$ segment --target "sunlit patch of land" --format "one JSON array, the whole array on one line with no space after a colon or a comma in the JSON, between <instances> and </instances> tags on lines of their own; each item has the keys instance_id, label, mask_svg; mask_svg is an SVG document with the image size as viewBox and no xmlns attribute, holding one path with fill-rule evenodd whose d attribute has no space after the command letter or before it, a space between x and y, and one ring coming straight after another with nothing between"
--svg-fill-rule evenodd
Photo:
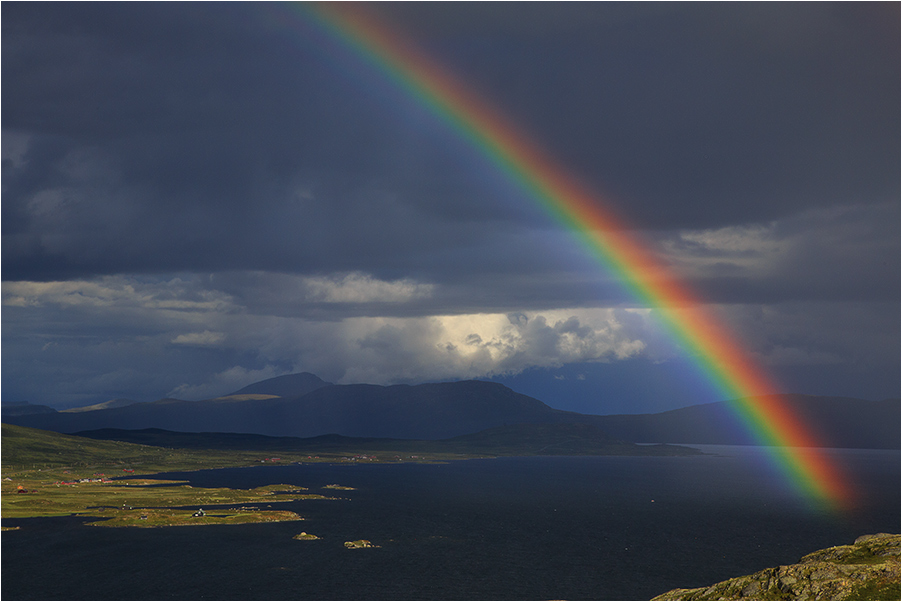
<instances>
[{"instance_id":1,"label":"sunlit patch of land","mask_svg":"<svg viewBox=\"0 0 902 602\"><path fill-rule=\"evenodd\" d=\"M163 472L250 465L260 460L259 453L210 450L182 450L108 441L98 441L3 424L1 499L2 518L22 518L76 515L95 519L87 524L112 527L149 527L251 523L304 520L298 514L272 507L279 502L334 499L293 484L275 484L248 490L192 487L183 481L160 480L143 476Z\"/></svg>"},{"instance_id":2,"label":"sunlit patch of land","mask_svg":"<svg viewBox=\"0 0 902 602\"><path fill-rule=\"evenodd\" d=\"M293 539L297 540L308 541L319 540L320 537L306 532L302 532L294 536Z\"/></svg>"},{"instance_id":3,"label":"sunlit patch of land","mask_svg":"<svg viewBox=\"0 0 902 602\"><path fill-rule=\"evenodd\" d=\"M3 518L16 518L76 515L94 519L91 525L148 527L303 520L297 514L273 508L272 503L316 499L333 499L294 485L272 485L250 490L219 488L195 488L178 481L163 481L146 476L160 473L271 464L310 463L411 462L428 463L506 455L567 454L616 455L687 455L698 451L677 446L639 446L606 439L585 425L516 425L442 441L409 441L330 437L300 440L208 433L198 434L193 441L188 433L151 432L152 445L93 439L4 424L2 428L2 473L0 506ZM169 447L173 442L206 442L210 447ZM322 489L351 492L353 487L330 483ZM249 450L235 447L244 443L256 446ZM200 508L207 508L202 516L194 516Z\"/></svg>"},{"instance_id":4,"label":"sunlit patch of land","mask_svg":"<svg viewBox=\"0 0 902 602\"><path fill-rule=\"evenodd\" d=\"M296 513L272 508L272 503L316 499L334 499L318 494L305 493L305 488L289 485L271 485L248 490L221 488L195 488L180 482L131 477L128 481L105 481L99 476L83 477L84 472L68 470L40 471L38 478L33 474L4 477L2 484L2 517L7 518L40 517L74 515L97 519L87 524L114 527L147 527L224 524L304 520Z\"/></svg>"},{"instance_id":5,"label":"sunlit patch of land","mask_svg":"<svg viewBox=\"0 0 902 602\"><path fill-rule=\"evenodd\" d=\"M96 440L5 424L2 428L2 467L0 485L0 508L4 519L78 515L92 520L86 524L109 527L158 527L196 525L219 525L304 520L298 514L272 507L279 502L335 499L296 485L276 484L249 490L191 487L183 481L166 481L145 476L161 473L272 464L400 461L439 462L473 456L456 453L388 454L378 458L373 452L336 450L289 452L280 449L277 456L258 450L172 448L115 441ZM331 483L322 489L350 491L355 488ZM195 516L202 508L204 516Z\"/></svg>"},{"instance_id":6,"label":"sunlit patch of land","mask_svg":"<svg viewBox=\"0 0 902 602\"><path fill-rule=\"evenodd\" d=\"M351 549L376 548L381 547L377 545L373 544L368 540L356 540L352 541L346 541L344 544L346 548Z\"/></svg>"},{"instance_id":7,"label":"sunlit patch of land","mask_svg":"<svg viewBox=\"0 0 902 602\"><path fill-rule=\"evenodd\" d=\"M726 580L710 586L690 589L675 589L652 599L660 600L902 600L900 582L900 534L879 533L861 536L851 545L835 546L807 554L797 564L768 568L753 574Z\"/></svg>"},{"instance_id":8,"label":"sunlit patch of land","mask_svg":"<svg viewBox=\"0 0 902 602\"><path fill-rule=\"evenodd\" d=\"M252 508L231 508L206 512L204 516L198 517L190 510L166 509L145 509L119 513L112 519L93 522L89 525L112 527L161 527L184 526L238 524L255 523L297 521L304 520L301 516L291 511L263 510Z\"/></svg>"}]
</instances>

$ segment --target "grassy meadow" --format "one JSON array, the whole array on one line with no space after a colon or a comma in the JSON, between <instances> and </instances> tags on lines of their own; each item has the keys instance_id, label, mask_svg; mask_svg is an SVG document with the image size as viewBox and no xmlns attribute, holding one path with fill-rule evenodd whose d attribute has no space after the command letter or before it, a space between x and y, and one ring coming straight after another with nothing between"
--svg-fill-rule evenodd
<instances>
[{"instance_id":1,"label":"grassy meadow","mask_svg":"<svg viewBox=\"0 0 902 602\"><path fill-rule=\"evenodd\" d=\"M262 460L260 452L173 449L111 441L100 441L3 424L2 429L2 479L0 485L2 518L14 518L77 515L94 518L93 525L147 527L303 520L298 514L273 508L273 503L307 499L335 499L327 495L310 492L298 485L280 484L248 490L221 488L195 488L179 481L166 481L140 476L161 472L250 465ZM208 507L203 516L194 516L198 509ZM286 457L279 460L286 462L301 458Z\"/></svg>"}]
</instances>

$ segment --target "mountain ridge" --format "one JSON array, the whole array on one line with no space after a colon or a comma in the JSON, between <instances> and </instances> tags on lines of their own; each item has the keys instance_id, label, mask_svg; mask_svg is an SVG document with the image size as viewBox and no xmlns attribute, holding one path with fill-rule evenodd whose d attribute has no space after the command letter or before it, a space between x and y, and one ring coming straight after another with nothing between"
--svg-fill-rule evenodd
<instances>
[{"instance_id":1,"label":"mountain ridge","mask_svg":"<svg viewBox=\"0 0 902 602\"><path fill-rule=\"evenodd\" d=\"M609 455L654 456L695 455L702 453L692 448L669 445L639 445L615 439L592 425L576 423L554 423L550 424L517 424L491 428L476 433L438 440L427 440L357 437L328 434L308 438L282 437L234 433L184 433L155 429L133 430L109 429L77 432L72 435L95 440L118 441L174 449L262 451L284 453L332 453L387 452L457 454L482 454L490 456L519 455Z\"/></svg>"},{"instance_id":2,"label":"mountain ridge","mask_svg":"<svg viewBox=\"0 0 902 602\"><path fill-rule=\"evenodd\" d=\"M279 376L250 384L224 397L239 395L258 394L275 395L281 397L289 397L301 395L322 387L334 385L309 372L302 372Z\"/></svg>"},{"instance_id":3,"label":"mountain ridge","mask_svg":"<svg viewBox=\"0 0 902 602\"><path fill-rule=\"evenodd\" d=\"M437 440L476 433L487 429L514 424L580 423L593 425L615 438L634 443L758 445L734 409L742 400L697 405L654 414L591 415L555 409L537 399L516 392L498 383L474 380L413 385L330 384L307 372L268 379L248 386L223 397L197 401L166 398L155 401L89 411L17 415L3 411L4 422L66 433L106 428L135 429L157 428L183 432L254 433L271 436L311 437L331 433L352 437L368 437ZM851 398L786 394L775 396L810 429L822 447L900 449L900 401L891 399L873 402Z\"/></svg>"},{"instance_id":4,"label":"mountain ridge","mask_svg":"<svg viewBox=\"0 0 902 602\"><path fill-rule=\"evenodd\" d=\"M120 398L116 398L108 401L90 405L71 408L60 410L60 412L67 413L77 413L121 407L135 404L139 402L130 399Z\"/></svg>"},{"instance_id":5,"label":"mountain ridge","mask_svg":"<svg viewBox=\"0 0 902 602\"><path fill-rule=\"evenodd\" d=\"M901 448L899 424L902 419L902 406L899 399L872 401L846 397L793 394L779 394L768 397L777 399L785 406L808 428L816 442L820 442L823 447L885 449ZM625 414L600 416L599 426L629 441L648 442L742 445L758 444L736 410L738 405L748 402L754 403L754 398L700 404L653 414Z\"/></svg>"}]
</instances>

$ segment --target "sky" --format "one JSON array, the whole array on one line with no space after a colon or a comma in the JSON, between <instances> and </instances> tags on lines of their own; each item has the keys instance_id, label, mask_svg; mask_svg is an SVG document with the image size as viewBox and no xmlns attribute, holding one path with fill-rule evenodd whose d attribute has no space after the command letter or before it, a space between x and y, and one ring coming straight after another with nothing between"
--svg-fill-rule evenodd
<instances>
[{"instance_id":1,"label":"sky","mask_svg":"<svg viewBox=\"0 0 902 602\"><path fill-rule=\"evenodd\" d=\"M686 353L661 329L654 308L643 306L559 224L465 140L412 97L326 35L294 5L259 3L2 3L2 399L70 408L113 399L202 399L223 395L262 379L305 370L333 383L411 384L464 379L495 380L561 409L597 414L654 412L719 400ZM394 30L491 106L622 216L631 233L702 299L784 392L880 399L900 396L900 5L894 3L490 3L369 3L360 9Z\"/></svg>"}]
</instances>

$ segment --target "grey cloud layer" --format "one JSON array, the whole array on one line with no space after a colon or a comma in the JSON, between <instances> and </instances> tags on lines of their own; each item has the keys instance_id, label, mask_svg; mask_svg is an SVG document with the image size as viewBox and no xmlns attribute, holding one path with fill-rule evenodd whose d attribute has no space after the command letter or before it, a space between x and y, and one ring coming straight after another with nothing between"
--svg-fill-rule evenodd
<instances>
[{"instance_id":1,"label":"grey cloud layer","mask_svg":"<svg viewBox=\"0 0 902 602\"><path fill-rule=\"evenodd\" d=\"M3 266L5 279L57 278L103 273L238 269L319 272L360 270L392 277L417 269L436 282L468 260L470 269L534 270L543 255L520 246L494 262L485 248L499 231L518 235L549 224L526 199L408 100L353 76L309 44L302 29L279 29L254 5L216 7L201 5L59 5L52 10L12 3L5 6L3 40L4 130L19 138L4 169ZM565 166L612 193L612 202L641 228L705 228L768 221L820 205L898 200L898 32L882 24L884 8L813 5L806 10L779 6L775 15L744 7L663 10L540 5L523 10L461 6L434 9L388 5L384 11L534 133Z\"/></svg>"},{"instance_id":2,"label":"grey cloud layer","mask_svg":"<svg viewBox=\"0 0 902 602\"><path fill-rule=\"evenodd\" d=\"M612 275L473 148L373 72L330 54L288 5L188 3L6 3L2 4L3 161L2 244L4 397L65 402L109 396L206 396L292 370L310 370L329 380L387 382L470 377L566 363L635 357L664 362L674 352ZM778 366L878 365L898 370L900 95L899 4L387 3L366 5L400 28L528 131L560 163L597 190L704 299L717 305L762 362Z\"/></svg>"},{"instance_id":3,"label":"grey cloud layer","mask_svg":"<svg viewBox=\"0 0 902 602\"><path fill-rule=\"evenodd\" d=\"M4 374L29 374L32 378L4 380L4 396L68 405L126 396L149 399L166 394L190 399L222 395L260 379L305 369L336 382L394 383L513 374L535 367L558 367L566 364L642 358L655 362L670 362L678 352L646 310L577 308L449 315L431 314L389 317L365 305L418 303L417 294L436 292L430 287L408 281L380 281L360 273L328 279L295 277L293 282L280 281L280 290L295 290L294 304L301 306L309 295L317 306L333 305L328 321L304 315L275 315L246 307L235 297L214 287L215 279L196 277L149 281L115 276L87 281L5 283L3 290L4 346L16 352L4 354ZM733 324L750 354L766 365L779 367L851 365L877 372L898 369L898 305L892 302L825 301L723 306L717 309L727 323ZM330 302L320 301L324 288L333 294Z\"/></svg>"},{"instance_id":4,"label":"grey cloud layer","mask_svg":"<svg viewBox=\"0 0 902 602\"><path fill-rule=\"evenodd\" d=\"M136 377L134 366L142 365L149 375L130 385L147 397L155 388L177 395L196 397L220 395L249 383L241 380L308 369L334 381L385 383L482 376L519 371L532 366L556 366L576 361L608 361L644 353L651 328L642 315L610 310L578 310L500 314L466 314L454 316L376 317L360 315L360 303L403 303L430 288L407 281L387 282L355 274L333 279L298 279L293 288L319 299L326 289L334 305L351 304L344 319L323 321L250 312L227 293L209 288L209 280L176 278L154 282L117 277L88 281L6 283L3 291L5 343L18 354L5 357L5 369L13 373L24 371L43 376L8 388L6 394L41 398L51 403L73 403L85 396L123 396L128 379ZM48 376L57 371L60 362L69 370L65 392ZM302 292L295 302L304 303Z\"/></svg>"}]
</instances>

